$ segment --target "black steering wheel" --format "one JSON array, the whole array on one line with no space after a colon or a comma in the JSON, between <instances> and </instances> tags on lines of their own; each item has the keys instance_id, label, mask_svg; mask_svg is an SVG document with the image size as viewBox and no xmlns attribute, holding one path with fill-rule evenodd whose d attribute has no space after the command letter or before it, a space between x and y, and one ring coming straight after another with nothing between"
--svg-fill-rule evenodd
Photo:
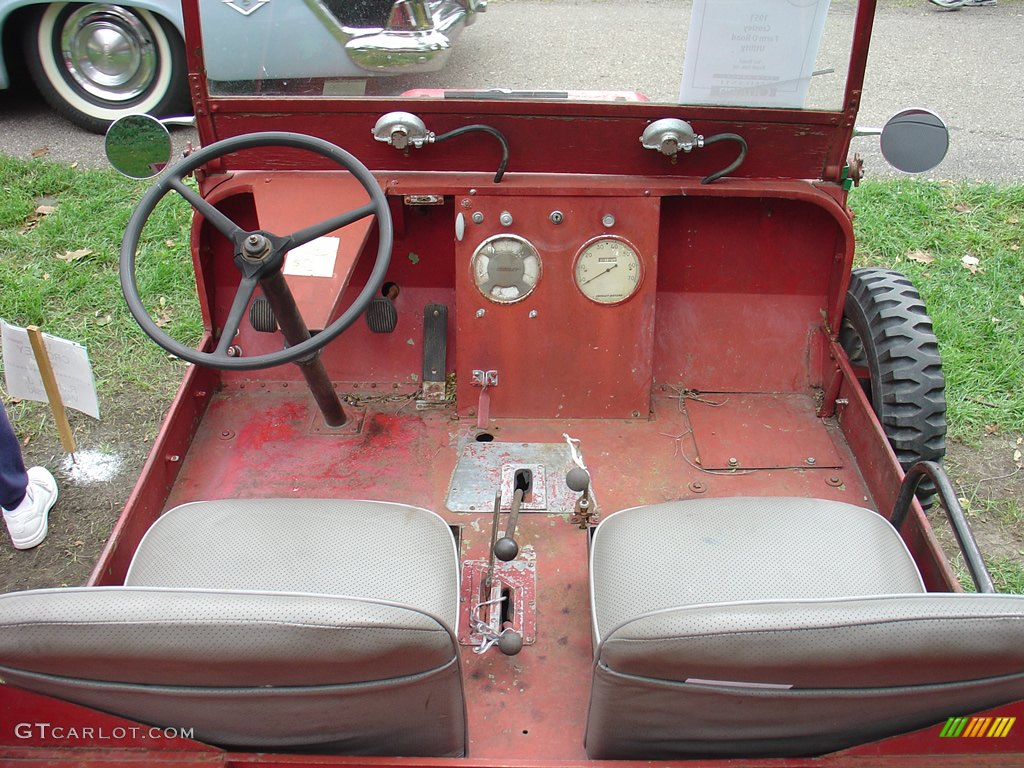
<instances>
[{"instance_id":1,"label":"black steering wheel","mask_svg":"<svg viewBox=\"0 0 1024 768\"><path fill-rule=\"evenodd\" d=\"M142 197L128 222L120 250L120 280L127 307L144 332L163 349L196 365L233 370L253 370L307 360L351 325L362 314L380 289L389 264L393 241L393 226L386 197L370 171L351 154L325 140L291 132L263 132L228 138L198 150L172 168ZM146 310L139 294L135 272L136 255L142 230L156 206L172 189L186 199L203 218L233 244L234 262L242 276L215 350L207 352L181 344L159 328ZM230 153L269 145L307 150L331 160L352 174L367 192L371 202L282 237L263 230L246 231L184 183L184 178L205 164ZM369 216L377 217L379 240L376 260L366 285L349 307L320 333L311 337L280 272L288 251ZM231 357L228 352L257 284L261 284L289 344L282 351L246 357Z\"/></svg>"}]
</instances>

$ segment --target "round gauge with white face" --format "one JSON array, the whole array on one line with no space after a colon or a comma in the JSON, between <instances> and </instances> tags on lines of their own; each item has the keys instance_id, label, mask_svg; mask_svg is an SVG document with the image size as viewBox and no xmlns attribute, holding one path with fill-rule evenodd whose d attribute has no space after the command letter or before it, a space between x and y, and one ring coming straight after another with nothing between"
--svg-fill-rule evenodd
<instances>
[{"instance_id":1,"label":"round gauge with white face","mask_svg":"<svg viewBox=\"0 0 1024 768\"><path fill-rule=\"evenodd\" d=\"M501 234L487 238L474 251L471 261L471 269L476 286L485 297L497 303L514 303L524 298L532 292L540 278L542 266L539 254L534 246L524 238L516 235Z\"/></svg>"},{"instance_id":2,"label":"round gauge with white face","mask_svg":"<svg viewBox=\"0 0 1024 768\"><path fill-rule=\"evenodd\" d=\"M639 255L632 245L618 238L602 237L591 241L582 248L576 258L574 273L576 285L587 298L599 304L618 304L630 298L639 289L643 276L642 262Z\"/></svg>"}]
</instances>

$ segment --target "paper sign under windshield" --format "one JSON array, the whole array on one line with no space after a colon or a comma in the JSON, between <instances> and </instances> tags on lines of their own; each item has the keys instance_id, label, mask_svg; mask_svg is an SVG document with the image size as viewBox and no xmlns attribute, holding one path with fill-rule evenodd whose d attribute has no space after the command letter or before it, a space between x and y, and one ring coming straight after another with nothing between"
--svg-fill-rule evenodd
<instances>
[{"instance_id":1,"label":"paper sign under windshield","mask_svg":"<svg viewBox=\"0 0 1024 768\"><path fill-rule=\"evenodd\" d=\"M829 0L694 0L689 31L680 98L681 103L789 108L803 108L828 13Z\"/></svg>"},{"instance_id":2,"label":"paper sign under windshield","mask_svg":"<svg viewBox=\"0 0 1024 768\"><path fill-rule=\"evenodd\" d=\"M99 407L94 379L86 348L81 344L46 334L42 335L64 405L87 414L99 419ZM15 398L44 402L48 400L26 329L0 321L0 333L2 337L6 387L9 394Z\"/></svg>"}]
</instances>

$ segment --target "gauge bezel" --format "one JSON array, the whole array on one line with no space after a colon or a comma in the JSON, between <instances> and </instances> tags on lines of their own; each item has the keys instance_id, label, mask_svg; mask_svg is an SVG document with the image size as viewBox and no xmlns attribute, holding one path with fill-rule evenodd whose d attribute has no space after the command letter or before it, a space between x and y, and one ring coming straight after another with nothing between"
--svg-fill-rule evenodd
<instances>
[{"instance_id":1,"label":"gauge bezel","mask_svg":"<svg viewBox=\"0 0 1024 768\"><path fill-rule=\"evenodd\" d=\"M525 237L510 233L497 233L486 238L475 247L469 262L470 276L479 294L490 302L501 305L510 305L523 301L535 291L543 277L544 265L539 251L536 246ZM478 259L482 254L483 249L488 245L498 240L512 240L517 241L530 249L536 259L538 267L537 276L530 288L515 299L503 299L484 292L478 279L476 267Z\"/></svg>"},{"instance_id":2,"label":"gauge bezel","mask_svg":"<svg viewBox=\"0 0 1024 768\"><path fill-rule=\"evenodd\" d=\"M572 276L574 285L581 295L589 301L599 306L616 306L626 303L636 296L645 280L645 263L640 251L634 244L624 237L616 235L604 234L592 238L580 246L573 260L572 267ZM588 294L579 282L578 267L581 260L590 249L600 242L613 241L623 245L635 256L638 267L638 279L631 292L622 298L614 301L602 301Z\"/></svg>"}]
</instances>

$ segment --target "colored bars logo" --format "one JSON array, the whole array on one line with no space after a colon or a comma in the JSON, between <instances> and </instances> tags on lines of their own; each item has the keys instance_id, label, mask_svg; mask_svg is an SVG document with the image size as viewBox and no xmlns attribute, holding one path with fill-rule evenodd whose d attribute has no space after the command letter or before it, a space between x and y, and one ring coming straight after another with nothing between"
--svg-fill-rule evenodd
<instances>
[{"instance_id":1,"label":"colored bars logo","mask_svg":"<svg viewBox=\"0 0 1024 768\"><path fill-rule=\"evenodd\" d=\"M1002 738L1007 736L1016 721L1016 717L954 717L948 719L940 734L940 738L976 738L980 737L991 738Z\"/></svg>"}]
</instances>

